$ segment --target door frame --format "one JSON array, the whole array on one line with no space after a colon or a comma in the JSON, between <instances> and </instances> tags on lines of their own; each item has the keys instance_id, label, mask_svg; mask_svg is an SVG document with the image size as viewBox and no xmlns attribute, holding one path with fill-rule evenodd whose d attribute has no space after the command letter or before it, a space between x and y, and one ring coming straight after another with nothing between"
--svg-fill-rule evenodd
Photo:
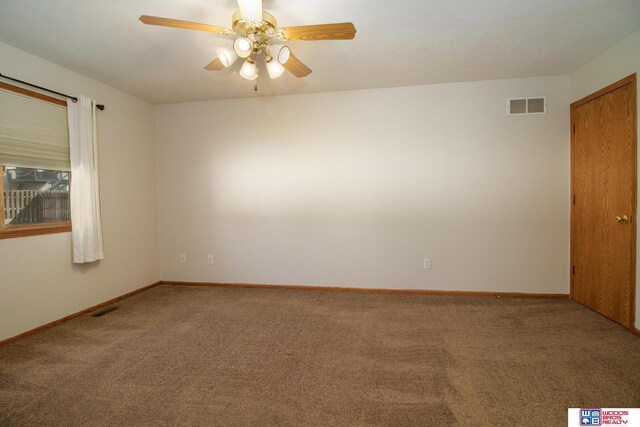
<instances>
[{"instance_id":1,"label":"door frame","mask_svg":"<svg viewBox=\"0 0 640 427\"><path fill-rule=\"evenodd\" d=\"M578 107L624 86L631 85L631 99L632 127L631 131L632 139L632 145L631 149L632 153L633 177L632 188L633 200L632 199L631 225L632 231L631 242L630 295L629 330L639 333L635 326L636 273L636 236L637 186L638 182L637 165L638 161L637 156L637 81L635 73L572 103L570 107L571 165L570 177L571 181L571 195L570 204L571 208L570 229L570 299L574 300L574 246L575 241L574 230L575 226L574 209L575 196L574 187L575 137L574 110Z\"/></svg>"}]
</instances>

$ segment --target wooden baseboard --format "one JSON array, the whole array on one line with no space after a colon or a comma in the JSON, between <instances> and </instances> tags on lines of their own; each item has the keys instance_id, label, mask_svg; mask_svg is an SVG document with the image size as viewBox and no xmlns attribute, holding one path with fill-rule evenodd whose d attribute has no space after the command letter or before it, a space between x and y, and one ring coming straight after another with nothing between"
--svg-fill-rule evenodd
<instances>
[{"instance_id":1,"label":"wooden baseboard","mask_svg":"<svg viewBox=\"0 0 640 427\"><path fill-rule=\"evenodd\" d=\"M161 282L157 282L152 284L135 290L125 294L77 312L35 328L15 336L0 341L0 346L7 345L31 335L39 333L76 318L87 314L130 297L137 294L157 286L161 284Z\"/></svg>"},{"instance_id":2,"label":"wooden baseboard","mask_svg":"<svg viewBox=\"0 0 640 427\"><path fill-rule=\"evenodd\" d=\"M639 336L640 336L640 329L633 327L629 330L635 334Z\"/></svg>"},{"instance_id":3,"label":"wooden baseboard","mask_svg":"<svg viewBox=\"0 0 640 427\"><path fill-rule=\"evenodd\" d=\"M240 288L273 289L303 290L310 291L354 292L375 293L410 294L433 295L446 295L476 297L509 297L532 298L548 298L569 299L569 294L535 293L506 292L435 290L409 289L366 288L321 286L258 284L232 283L198 282L164 281L160 281L161 284L181 286L198 286L217 287Z\"/></svg>"}]
</instances>

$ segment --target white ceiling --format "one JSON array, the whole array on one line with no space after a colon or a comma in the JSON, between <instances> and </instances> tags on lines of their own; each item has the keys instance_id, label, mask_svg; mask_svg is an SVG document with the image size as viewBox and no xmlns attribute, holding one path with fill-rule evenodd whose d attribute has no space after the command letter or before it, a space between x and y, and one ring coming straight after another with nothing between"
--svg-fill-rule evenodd
<instances>
[{"instance_id":1,"label":"white ceiling","mask_svg":"<svg viewBox=\"0 0 640 427\"><path fill-rule=\"evenodd\" d=\"M353 41L290 42L291 50L314 71L310 76L299 80L288 73L272 82L264 71L259 80L258 96L385 87L545 75L568 74L640 28L640 1L635 0L328 0L264 0L264 8L275 16L280 26L290 26L351 21L359 31ZM234 0L0 0L0 40L26 51L155 103L162 103L255 96L251 83L239 77L235 71L207 72L202 68L216 57L215 47L229 47L232 42L208 33L143 25L137 18L144 14L187 20L229 27L232 13L238 8Z\"/></svg>"}]
</instances>

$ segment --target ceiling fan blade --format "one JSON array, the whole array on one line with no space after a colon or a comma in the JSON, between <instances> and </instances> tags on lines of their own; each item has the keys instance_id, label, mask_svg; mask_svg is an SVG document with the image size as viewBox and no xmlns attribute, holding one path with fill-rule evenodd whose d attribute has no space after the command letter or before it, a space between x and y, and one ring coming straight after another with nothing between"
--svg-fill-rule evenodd
<instances>
[{"instance_id":1,"label":"ceiling fan blade","mask_svg":"<svg viewBox=\"0 0 640 427\"><path fill-rule=\"evenodd\" d=\"M290 72L295 76L299 78L305 77L313 71L303 63L291 53L289 53L289 59L283 64L282 64L284 68Z\"/></svg>"},{"instance_id":2,"label":"ceiling fan blade","mask_svg":"<svg viewBox=\"0 0 640 427\"><path fill-rule=\"evenodd\" d=\"M202 31L224 35L229 35L234 33L228 29L216 26L192 22L152 16L143 15L138 19L145 24L168 27L185 29Z\"/></svg>"},{"instance_id":3,"label":"ceiling fan blade","mask_svg":"<svg viewBox=\"0 0 640 427\"><path fill-rule=\"evenodd\" d=\"M241 15L247 22L261 23L263 19L262 14L262 0L237 0Z\"/></svg>"},{"instance_id":4,"label":"ceiling fan blade","mask_svg":"<svg viewBox=\"0 0 640 427\"><path fill-rule=\"evenodd\" d=\"M223 64L218 57L215 60L210 63L206 66L204 68L209 71L217 71L221 70L225 68Z\"/></svg>"},{"instance_id":5,"label":"ceiling fan blade","mask_svg":"<svg viewBox=\"0 0 640 427\"><path fill-rule=\"evenodd\" d=\"M302 40L306 41L323 40L346 40L355 38L356 30L354 24L349 22L346 23L325 24L301 26L282 28L282 32L286 40Z\"/></svg>"}]
</instances>

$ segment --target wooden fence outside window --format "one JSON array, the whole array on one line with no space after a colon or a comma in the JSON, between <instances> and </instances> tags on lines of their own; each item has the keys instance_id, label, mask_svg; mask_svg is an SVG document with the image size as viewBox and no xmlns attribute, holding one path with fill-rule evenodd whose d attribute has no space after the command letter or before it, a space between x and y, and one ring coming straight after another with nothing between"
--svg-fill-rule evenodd
<instances>
[{"instance_id":1,"label":"wooden fence outside window","mask_svg":"<svg viewBox=\"0 0 640 427\"><path fill-rule=\"evenodd\" d=\"M69 192L58 191L40 192L36 190L10 190L3 192L4 206L4 224L33 224L38 223L70 221Z\"/></svg>"}]
</instances>

